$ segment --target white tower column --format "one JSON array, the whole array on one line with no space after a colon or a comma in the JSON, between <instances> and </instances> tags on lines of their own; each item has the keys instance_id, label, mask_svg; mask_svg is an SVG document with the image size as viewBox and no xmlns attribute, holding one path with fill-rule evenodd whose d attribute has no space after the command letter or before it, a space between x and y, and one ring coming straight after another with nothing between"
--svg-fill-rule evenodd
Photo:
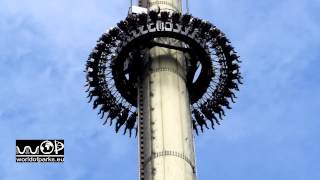
<instances>
[{"instance_id":1,"label":"white tower column","mask_svg":"<svg viewBox=\"0 0 320 180\"><path fill-rule=\"evenodd\" d=\"M186 71L187 63L183 53L179 51L166 48L162 48L155 46L146 54L145 63L145 73L141 79L139 87L138 97L139 115L139 140L140 162L140 180L196 180L195 165L195 160L192 124L188 91L186 85ZM140 0L138 5L152 9L158 9L158 7L162 10L181 11L182 7L181 0ZM175 45L181 45L181 43L173 39L167 38L160 38L155 40L160 43Z\"/></svg>"}]
</instances>

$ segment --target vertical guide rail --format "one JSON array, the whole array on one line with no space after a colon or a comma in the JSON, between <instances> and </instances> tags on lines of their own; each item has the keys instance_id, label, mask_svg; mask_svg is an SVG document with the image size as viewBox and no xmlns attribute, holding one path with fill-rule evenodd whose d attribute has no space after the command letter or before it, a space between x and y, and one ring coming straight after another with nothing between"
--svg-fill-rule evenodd
<instances>
[{"instance_id":1,"label":"vertical guide rail","mask_svg":"<svg viewBox=\"0 0 320 180\"><path fill-rule=\"evenodd\" d=\"M197 180L197 173L198 175L197 170L197 160L195 155L194 157L194 179ZM195 142L195 138L194 137L196 136L192 135L193 143L193 150L194 154L196 154L196 150L195 146L196 146Z\"/></svg>"},{"instance_id":2,"label":"vertical guide rail","mask_svg":"<svg viewBox=\"0 0 320 180\"><path fill-rule=\"evenodd\" d=\"M144 128L143 109L143 105L144 100L143 95L143 88L142 83L139 82L138 93L138 130L139 136L138 136L139 154L139 180L143 180L145 179L144 166L145 161L144 152Z\"/></svg>"}]
</instances>

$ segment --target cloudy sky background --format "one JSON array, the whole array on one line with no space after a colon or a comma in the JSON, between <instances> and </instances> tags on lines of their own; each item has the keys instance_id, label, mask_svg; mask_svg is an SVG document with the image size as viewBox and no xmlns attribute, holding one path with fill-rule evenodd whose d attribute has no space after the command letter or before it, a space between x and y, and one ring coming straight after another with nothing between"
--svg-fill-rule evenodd
<instances>
[{"instance_id":1,"label":"cloudy sky background","mask_svg":"<svg viewBox=\"0 0 320 180\"><path fill-rule=\"evenodd\" d=\"M1 146L0 157L0 179L5 180L31 179L36 180L64 179L69 180L100 180L104 179L121 180L138 179L137 140L113 133L113 128L105 127L87 102L84 86L85 76L83 72L85 61L100 34L126 16L129 0L4 0L0 0L0 142ZM197 137L196 143L198 174L199 180L215 179L220 180L297 180L320 179L319 106L320 108L320 23L319 18L320 2L316 0L237 0L190 0L190 8L193 15L209 20L222 29L232 41L242 60L242 71L245 79L237 103L233 105L233 110L227 112L227 116L221 126ZM52 138L65 139L65 164L15 164L15 139L50 139Z\"/></svg>"}]
</instances>

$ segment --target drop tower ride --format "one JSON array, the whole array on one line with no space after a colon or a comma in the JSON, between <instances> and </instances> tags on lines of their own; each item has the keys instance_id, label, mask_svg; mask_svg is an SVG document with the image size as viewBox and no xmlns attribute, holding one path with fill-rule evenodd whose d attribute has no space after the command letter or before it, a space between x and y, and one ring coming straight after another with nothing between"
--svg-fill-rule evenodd
<instances>
[{"instance_id":1,"label":"drop tower ride","mask_svg":"<svg viewBox=\"0 0 320 180\"><path fill-rule=\"evenodd\" d=\"M205 128L209 129L208 124L213 130L225 114L224 109L231 109L229 101L234 101L235 95L242 78L239 69L239 58L226 36L217 27L210 23L189 14L182 14L182 0L138 0L139 7L132 6L126 19L118 23L116 27L110 29L101 36L89 57L86 66L88 93L94 109L99 108L99 113L105 124L115 124L116 133L123 127L123 131L131 136L133 129L138 138L139 150L139 180L196 180L196 170L193 131L197 134Z\"/></svg>"}]
</instances>

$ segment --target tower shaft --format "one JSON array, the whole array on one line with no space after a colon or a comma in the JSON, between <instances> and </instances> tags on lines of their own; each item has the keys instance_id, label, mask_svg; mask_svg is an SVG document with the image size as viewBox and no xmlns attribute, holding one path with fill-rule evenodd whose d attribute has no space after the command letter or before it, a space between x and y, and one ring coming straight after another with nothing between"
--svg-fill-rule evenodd
<instances>
[{"instance_id":1,"label":"tower shaft","mask_svg":"<svg viewBox=\"0 0 320 180\"><path fill-rule=\"evenodd\" d=\"M139 83L138 101L139 117L139 141L140 163L140 180L196 180L193 134L190 107L189 96L186 84L187 62L183 52L176 50L154 46L145 55L145 72ZM175 11L181 11L182 7L181 0L140 0L138 5L152 9L157 9ZM182 46L182 43L170 38L158 38L154 40L159 43Z\"/></svg>"}]
</instances>

